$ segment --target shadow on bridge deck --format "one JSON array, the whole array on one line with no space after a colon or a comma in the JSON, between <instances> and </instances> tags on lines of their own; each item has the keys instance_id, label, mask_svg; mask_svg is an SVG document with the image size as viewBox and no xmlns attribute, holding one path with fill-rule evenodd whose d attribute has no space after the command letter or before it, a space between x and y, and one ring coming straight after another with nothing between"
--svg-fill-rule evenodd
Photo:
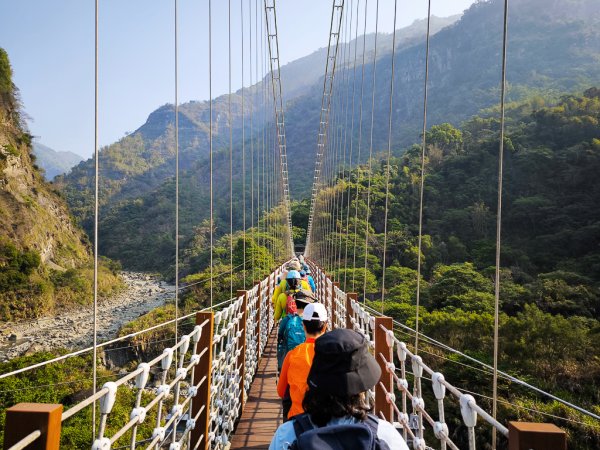
<instances>
[{"instance_id":1,"label":"shadow on bridge deck","mask_svg":"<svg viewBox=\"0 0 600 450\"><path fill-rule=\"evenodd\" d=\"M241 417L231 443L231 449L267 449L276 429L282 422L281 402L276 392L276 372L277 368L276 345L276 330L270 337L260 362L256 376L252 385Z\"/></svg>"}]
</instances>

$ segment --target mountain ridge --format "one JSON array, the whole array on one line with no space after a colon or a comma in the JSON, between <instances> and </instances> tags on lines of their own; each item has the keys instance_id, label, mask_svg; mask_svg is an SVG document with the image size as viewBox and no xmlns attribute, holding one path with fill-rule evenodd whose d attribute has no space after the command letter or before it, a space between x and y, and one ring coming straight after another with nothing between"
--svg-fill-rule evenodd
<instances>
[{"instance_id":1,"label":"mountain ridge","mask_svg":"<svg viewBox=\"0 0 600 450\"><path fill-rule=\"evenodd\" d=\"M57 151L37 141L33 141L32 145L33 153L35 156L37 165L43 169L45 178L46 180L50 181L58 175L68 173L71 168L83 161L83 157L70 151Z\"/></svg>"},{"instance_id":2,"label":"mountain ridge","mask_svg":"<svg viewBox=\"0 0 600 450\"><path fill-rule=\"evenodd\" d=\"M593 26L598 15L590 7L592 0L569 0L568 5L577 5L567 14L559 15L566 6L560 2L546 3L540 0L518 0L512 3L512 9L517 15L511 18L509 32L508 101L540 95L556 97L566 92L582 91L600 78L600 32ZM482 110L498 105L499 95L502 18L502 2L495 0L475 3L459 19L431 36L428 117L428 125L447 122L457 125ZM151 217L134 205L140 201L147 205L164 203L165 186L172 186L174 174L174 155L173 106L167 104L153 112L139 129L101 152L101 217L110 217L111 223L145 223L152 230ZM338 72L336 90L344 94L355 84L355 104L363 104L362 111L356 108L347 123L346 142L353 138L354 146L353 164L364 162L371 152L375 157L387 147L391 52L378 53L375 79L373 145L369 143L371 108L373 62L367 59L361 103L362 70L357 69L355 82L352 70ZM286 100L286 122L288 166L291 170L290 186L293 199L308 196L312 184L323 77ZM422 114L424 59L424 38L412 37L406 46L397 48L393 112L392 149L395 155L419 139L423 119ZM234 173L241 173L241 146L245 145L247 160L252 148L262 139L272 111L259 103L264 85L258 84L244 90L246 115L242 129L240 90L232 98ZM194 167L201 171L208 171L208 102L191 102L180 106L180 177ZM91 163L87 161L74 168L70 175L56 178L76 215L89 233L91 221ZM228 99L224 96L213 100L213 147L215 155L227 153L229 148ZM148 260L143 252L123 259L119 254L119 238L108 235L106 245L112 249L108 256L120 259L127 264ZM206 201L208 190L199 176L189 197ZM217 216L228 196L228 180L221 180L218 186ZM533 10L545 7L554 19L527 15ZM347 121L332 118L330 133L342 130ZM184 218L202 221L207 215L183 211ZM236 177L237 190L248 186L250 174L246 173L246 181ZM164 225L149 233L155 239L165 235ZM358 118L362 115L362 142L358 142ZM148 155L156 160L150 163L139 155ZM184 229L191 230L197 223L183 224ZM346 49L349 54L354 50L351 43ZM351 136L351 118L356 125ZM188 233L181 242L192 239ZM247 211L252 206L247 198ZM360 146L361 157L356 154Z\"/></svg>"}]
</instances>

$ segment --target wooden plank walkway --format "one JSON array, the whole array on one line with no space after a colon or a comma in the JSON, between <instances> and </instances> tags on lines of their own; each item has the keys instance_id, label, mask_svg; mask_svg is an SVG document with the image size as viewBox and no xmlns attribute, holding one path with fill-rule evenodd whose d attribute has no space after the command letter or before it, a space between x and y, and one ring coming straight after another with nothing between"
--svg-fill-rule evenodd
<instances>
[{"instance_id":1,"label":"wooden plank walkway","mask_svg":"<svg viewBox=\"0 0 600 450\"><path fill-rule=\"evenodd\" d=\"M240 420L231 442L231 449L267 449L277 428L282 422L282 414L281 401L277 394L276 385L277 360L276 351L276 329L270 336L261 360Z\"/></svg>"}]
</instances>

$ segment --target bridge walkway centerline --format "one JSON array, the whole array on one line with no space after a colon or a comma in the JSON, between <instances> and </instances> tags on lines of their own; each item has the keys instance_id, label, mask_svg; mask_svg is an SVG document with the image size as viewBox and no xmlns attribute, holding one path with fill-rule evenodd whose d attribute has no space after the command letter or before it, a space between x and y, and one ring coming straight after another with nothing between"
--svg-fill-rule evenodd
<instances>
[{"instance_id":1,"label":"bridge walkway centerline","mask_svg":"<svg viewBox=\"0 0 600 450\"><path fill-rule=\"evenodd\" d=\"M240 419L231 441L231 450L238 449L267 449L276 430L282 422L282 410L281 401L277 394L276 386L277 374L276 335L276 326L270 335L249 393Z\"/></svg>"}]
</instances>

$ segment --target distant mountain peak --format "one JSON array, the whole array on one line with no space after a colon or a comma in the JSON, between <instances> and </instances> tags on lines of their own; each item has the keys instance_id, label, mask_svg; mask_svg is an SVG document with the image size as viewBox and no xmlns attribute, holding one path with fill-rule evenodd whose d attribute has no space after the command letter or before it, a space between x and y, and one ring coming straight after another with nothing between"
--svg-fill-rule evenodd
<instances>
[{"instance_id":1,"label":"distant mountain peak","mask_svg":"<svg viewBox=\"0 0 600 450\"><path fill-rule=\"evenodd\" d=\"M52 180L55 176L68 173L72 168L85 159L79 155L69 151L57 151L39 142L35 141L33 143L33 153L36 157L37 165L44 170L45 177L48 181Z\"/></svg>"}]
</instances>

